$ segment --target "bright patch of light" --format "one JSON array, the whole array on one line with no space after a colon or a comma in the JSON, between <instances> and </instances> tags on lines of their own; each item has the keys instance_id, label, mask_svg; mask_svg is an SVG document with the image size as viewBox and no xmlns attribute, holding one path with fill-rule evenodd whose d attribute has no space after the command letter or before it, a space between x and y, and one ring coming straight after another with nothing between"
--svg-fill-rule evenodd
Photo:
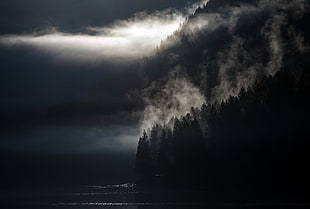
<instances>
[{"instance_id":1,"label":"bright patch of light","mask_svg":"<svg viewBox=\"0 0 310 209\"><path fill-rule=\"evenodd\" d=\"M25 47L30 47L50 54L53 58L78 62L81 61L91 62L96 61L115 62L119 63L137 59L151 54L157 46L169 36L173 34L180 26L188 16L193 14L197 8L205 6L209 0L201 0L185 8L181 11L170 9L155 12L151 14L144 12L138 13L128 20L118 21L111 25L103 27L87 28L92 33L86 34L76 34L62 33L55 30L44 35L31 34L29 35L12 35L0 36L0 44L10 46Z\"/></svg>"},{"instance_id":2,"label":"bright patch of light","mask_svg":"<svg viewBox=\"0 0 310 209\"><path fill-rule=\"evenodd\" d=\"M30 46L49 53L58 59L82 61L111 60L117 59L117 61L139 58L151 54L155 48L157 46L170 35L179 28L180 24L186 19L181 15L177 15L169 18L165 15L163 18L148 16L141 19L136 19L120 22L108 27L92 28L88 29L96 34L95 35L69 34L67 33L55 32L48 34L36 36L37 35L13 35L0 37L0 43L5 45Z\"/></svg>"}]
</instances>

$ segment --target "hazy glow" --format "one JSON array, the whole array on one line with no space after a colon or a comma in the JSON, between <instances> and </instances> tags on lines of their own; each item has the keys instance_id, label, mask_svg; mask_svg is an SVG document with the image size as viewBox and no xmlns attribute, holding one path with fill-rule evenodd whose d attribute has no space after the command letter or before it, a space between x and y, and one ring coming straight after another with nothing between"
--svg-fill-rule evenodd
<instances>
[{"instance_id":1,"label":"hazy glow","mask_svg":"<svg viewBox=\"0 0 310 209\"><path fill-rule=\"evenodd\" d=\"M44 52L48 53L57 59L79 61L109 61L118 63L139 58L151 54L158 45L170 35L179 28L180 24L182 24L188 15L193 14L197 8L205 6L208 0L202 0L185 8L182 12L173 9L169 9L148 14L144 12L138 13L128 20L118 21L111 25L103 27L91 28L87 28L90 33L82 34L74 34L64 33L54 30L50 31L43 35L34 34L26 35L12 35L0 36L0 44L10 46L31 47Z\"/></svg>"},{"instance_id":2,"label":"hazy glow","mask_svg":"<svg viewBox=\"0 0 310 209\"><path fill-rule=\"evenodd\" d=\"M81 34L71 34L54 31L44 35L10 35L0 37L0 42L2 45L17 46L29 46L43 51L49 53L58 59L82 61L96 61L101 60L110 61L122 59L126 60L135 59L149 54L168 36L178 29L179 25L184 21L184 16L172 14L168 16L166 15L161 18L157 16L148 16L136 18L120 22L108 27L94 28L88 28L90 32L96 33L95 35Z\"/></svg>"}]
</instances>

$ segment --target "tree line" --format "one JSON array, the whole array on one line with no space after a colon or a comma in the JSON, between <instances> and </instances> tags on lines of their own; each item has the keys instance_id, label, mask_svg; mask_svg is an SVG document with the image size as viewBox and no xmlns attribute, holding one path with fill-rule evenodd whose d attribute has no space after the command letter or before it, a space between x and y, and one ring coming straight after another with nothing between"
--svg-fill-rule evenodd
<instances>
[{"instance_id":1,"label":"tree line","mask_svg":"<svg viewBox=\"0 0 310 209\"><path fill-rule=\"evenodd\" d=\"M174 183L194 183L207 184L210 188L243 189L263 189L267 187L280 190L284 188L302 188L309 183L306 166L309 159L309 133L308 129L309 111L309 95L310 75L309 71L305 70L299 74L295 74L286 70L281 70L275 76L265 77L251 87L243 88L237 97L231 97L225 102L204 105L199 109L192 108L191 112L181 118L173 118L173 127L166 124L155 124L150 131L144 131L139 140L136 157L135 171L138 181L148 181L156 176L166 182Z\"/></svg>"}]
</instances>

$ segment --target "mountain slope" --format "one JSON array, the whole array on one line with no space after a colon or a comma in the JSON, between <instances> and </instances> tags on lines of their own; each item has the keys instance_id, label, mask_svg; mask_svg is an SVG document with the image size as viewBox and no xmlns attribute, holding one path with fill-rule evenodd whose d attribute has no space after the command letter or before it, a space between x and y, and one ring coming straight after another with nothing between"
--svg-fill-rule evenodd
<instances>
[{"instance_id":1,"label":"mountain slope","mask_svg":"<svg viewBox=\"0 0 310 209\"><path fill-rule=\"evenodd\" d=\"M158 99L158 95L162 96L167 90L166 84L177 80L178 75L197 87L206 100L206 104L186 110L182 109L183 116L171 117L169 123L159 121L140 138L136 161L136 171L139 182L152 182L154 174L161 176L162 182L169 183L203 184L213 191L247 191L262 194L267 190L274 194L289 195L293 193L306 194L306 189L309 185L307 163L310 158L308 151L310 147L308 128L310 98L309 47L309 30L305 24L309 19L309 2L296 0L291 2L287 1L274 1L272 4L266 1L252 1L245 4L244 1L236 1L232 4L226 4L227 1L210 1L206 7L199 10L185 22L181 29L163 43L154 56L145 61L143 68L152 84L152 88L146 88L141 92L152 90L147 100ZM165 107L162 101L158 107L160 114L165 114L169 108L174 111L182 108ZM169 98L176 99L172 96L165 97L167 104L183 105L181 101L170 103ZM187 96L179 100L193 100L196 98Z\"/></svg>"}]
</instances>

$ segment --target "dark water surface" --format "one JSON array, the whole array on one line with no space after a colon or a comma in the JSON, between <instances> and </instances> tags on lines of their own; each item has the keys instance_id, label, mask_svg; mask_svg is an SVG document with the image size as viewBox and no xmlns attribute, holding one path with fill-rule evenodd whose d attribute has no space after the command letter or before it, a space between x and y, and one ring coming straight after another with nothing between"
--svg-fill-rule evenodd
<instances>
[{"instance_id":1,"label":"dark water surface","mask_svg":"<svg viewBox=\"0 0 310 209\"><path fill-rule=\"evenodd\" d=\"M310 204L303 201L265 201L251 201L243 200L238 193L223 194L219 193L211 193L204 189L199 187L173 186L174 187L167 186L163 187L154 185L150 187L139 188L134 184L124 184L120 185L100 186L89 186L73 188L37 189L12 190L2 191L0 200L2 201L0 208L7 209L31 209L107 209L111 208L132 209L181 209L186 208L195 209L206 208L210 209L223 208L248 208L252 209L267 208L310 208Z\"/></svg>"}]
</instances>

